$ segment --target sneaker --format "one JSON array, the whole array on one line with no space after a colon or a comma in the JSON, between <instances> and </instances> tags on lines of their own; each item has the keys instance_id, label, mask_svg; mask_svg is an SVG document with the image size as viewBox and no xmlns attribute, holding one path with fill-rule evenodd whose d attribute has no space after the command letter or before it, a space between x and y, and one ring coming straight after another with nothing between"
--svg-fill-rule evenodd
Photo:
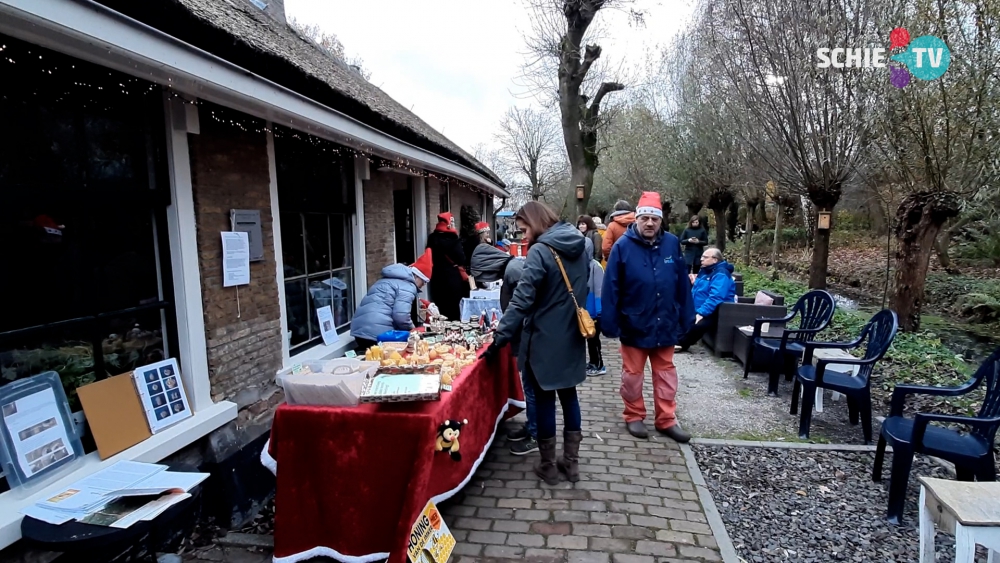
<instances>
[{"instance_id":1,"label":"sneaker","mask_svg":"<svg viewBox=\"0 0 1000 563\"><path fill-rule=\"evenodd\" d=\"M607 373L607 368L603 364L598 367L595 367L595 375L606 375Z\"/></svg>"},{"instance_id":2,"label":"sneaker","mask_svg":"<svg viewBox=\"0 0 1000 563\"><path fill-rule=\"evenodd\" d=\"M533 452L538 451L539 447L537 442L534 438L528 437L527 439L513 443L510 448L510 452L514 455L522 456Z\"/></svg>"},{"instance_id":3,"label":"sneaker","mask_svg":"<svg viewBox=\"0 0 1000 563\"><path fill-rule=\"evenodd\" d=\"M519 429L508 432L506 437L507 441L513 442L517 442L522 441L530 437L527 430L525 426L521 426Z\"/></svg>"}]
</instances>

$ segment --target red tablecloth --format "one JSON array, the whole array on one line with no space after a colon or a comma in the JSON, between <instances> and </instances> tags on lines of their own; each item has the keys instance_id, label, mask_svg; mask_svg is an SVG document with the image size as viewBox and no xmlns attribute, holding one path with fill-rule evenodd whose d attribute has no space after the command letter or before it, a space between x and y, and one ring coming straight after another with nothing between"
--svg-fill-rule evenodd
<instances>
[{"instance_id":1,"label":"red tablecloth","mask_svg":"<svg viewBox=\"0 0 1000 563\"><path fill-rule=\"evenodd\" d=\"M282 405L276 410L269 445L265 447L261 460L277 475L274 561L278 563L292 563L321 555L352 563L375 561L390 557L390 563L406 562L406 547L411 526L428 500L443 501L458 492L469 480L486 455L500 421L523 408L523 393L515 362L506 347L494 367L480 360L465 369L450 392L442 392L440 401L424 402L367 404L352 408L294 406ZM459 437L461 460L456 462L445 452L434 451L438 425L447 420L468 420Z\"/></svg>"}]
</instances>

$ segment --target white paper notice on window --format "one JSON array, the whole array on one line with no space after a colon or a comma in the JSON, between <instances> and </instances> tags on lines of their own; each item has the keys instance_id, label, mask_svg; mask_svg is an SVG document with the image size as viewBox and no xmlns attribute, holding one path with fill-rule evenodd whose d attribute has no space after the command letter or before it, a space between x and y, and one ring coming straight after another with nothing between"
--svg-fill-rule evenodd
<instances>
[{"instance_id":1,"label":"white paper notice on window","mask_svg":"<svg viewBox=\"0 0 1000 563\"><path fill-rule=\"evenodd\" d=\"M250 250L248 234L244 232L222 232L224 287L250 284Z\"/></svg>"},{"instance_id":2,"label":"white paper notice on window","mask_svg":"<svg viewBox=\"0 0 1000 563\"><path fill-rule=\"evenodd\" d=\"M321 334L325 345L331 345L335 343L339 340L339 334L337 333L331 307L329 305L316 309Z\"/></svg>"}]
</instances>

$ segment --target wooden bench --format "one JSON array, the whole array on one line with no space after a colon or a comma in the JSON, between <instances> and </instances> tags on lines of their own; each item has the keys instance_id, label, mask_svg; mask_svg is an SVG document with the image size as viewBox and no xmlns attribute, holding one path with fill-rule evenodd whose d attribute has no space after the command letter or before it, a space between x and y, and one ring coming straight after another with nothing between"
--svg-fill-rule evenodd
<instances>
[{"instance_id":1,"label":"wooden bench","mask_svg":"<svg viewBox=\"0 0 1000 563\"><path fill-rule=\"evenodd\" d=\"M943 531L954 534L956 543L956 563L974 563L977 544L988 548L988 563L1000 563L1000 482L969 482L946 480L920 476L921 485L919 511L920 540L919 563L935 563L935 523Z\"/></svg>"}]
</instances>

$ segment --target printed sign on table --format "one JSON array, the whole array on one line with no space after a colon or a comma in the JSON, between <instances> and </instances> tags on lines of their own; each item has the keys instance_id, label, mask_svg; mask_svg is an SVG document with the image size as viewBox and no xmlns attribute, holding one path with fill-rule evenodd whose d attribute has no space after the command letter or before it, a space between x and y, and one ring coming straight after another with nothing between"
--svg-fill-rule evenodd
<instances>
[{"instance_id":1,"label":"printed sign on table","mask_svg":"<svg viewBox=\"0 0 1000 563\"><path fill-rule=\"evenodd\" d=\"M409 560L413 563L447 563L456 545L456 541L433 502L429 501L412 527L407 550Z\"/></svg>"}]
</instances>

